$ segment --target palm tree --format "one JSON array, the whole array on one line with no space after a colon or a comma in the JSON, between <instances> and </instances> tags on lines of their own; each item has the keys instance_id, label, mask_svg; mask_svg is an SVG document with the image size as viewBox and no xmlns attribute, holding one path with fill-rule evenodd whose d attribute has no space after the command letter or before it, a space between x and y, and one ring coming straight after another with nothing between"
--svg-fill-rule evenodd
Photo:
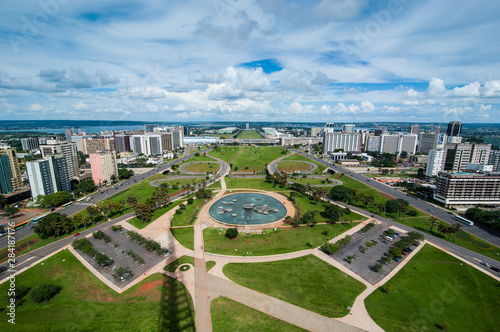
<instances>
[{"instance_id":1,"label":"palm tree","mask_svg":"<svg viewBox=\"0 0 500 332\"><path fill-rule=\"evenodd\" d=\"M403 213L403 221L404 223L404 218L405 214L408 209L407 205L402 203L398 205L399 216L398 215L398 219L399 217L401 213L402 211Z\"/></svg>"},{"instance_id":2,"label":"palm tree","mask_svg":"<svg viewBox=\"0 0 500 332\"><path fill-rule=\"evenodd\" d=\"M350 195L351 195L353 201L355 202L357 201L359 197L359 193L357 188L353 188L351 191Z\"/></svg>"},{"instance_id":3,"label":"palm tree","mask_svg":"<svg viewBox=\"0 0 500 332\"><path fill-rule=\"evenodd\" d=\"M380 213L385 212L385 204L381 203L379 203L376 205Z\"/></svg>"},{"instance_id":4,"label":"palm tree","mask_svg":"<svg viewBox=\"0 0 500 332\"><path fill-rule=\"evenodd\" d=\"M432 231L434 227L435 227L439 224L439 220L435 217L434 216L430 216L427 221L429 222L430 226L430 230Z\"/></svg>"},{"instance_id":5,"label":"palm tree","mask_svg":"<svg viewBox=\"0 0 500 332\"><path fill-rule=\"evenodd\" d=\"M453 233L454 237L453 238L453 242L455 242L456 233L460 231L462 227L462 224L456 223L453 226Z\"/></svg>"},{"instance_id":6,"label":"palm tree","mask_svg":"<svg viewBox=\"0 0 500 332\"><path fill-rule=\"evenodd\" d=\"M98 208L91 205L86 208L87 213L89 216L92 222L94 222L94 217L98 215L100 211L99 210Z\"/></svg>"}]
</instances>

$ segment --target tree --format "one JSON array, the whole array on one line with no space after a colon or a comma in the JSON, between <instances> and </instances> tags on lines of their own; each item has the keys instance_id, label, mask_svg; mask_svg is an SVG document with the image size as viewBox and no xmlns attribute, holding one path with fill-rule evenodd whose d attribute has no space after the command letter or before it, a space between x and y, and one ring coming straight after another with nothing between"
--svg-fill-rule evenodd
<instances>
[{"instance_id":1,"label":"tree","mask_svg":"<svg viewBox=\"0 0 500 332\"><path fill-rule=\"evenodd\" d=\"M148 222L151 220L152 216L152 210L150 205L146 203L140 203L135 206L135 215L143 222Z\"/></svg>"},{"instance_id":2,"label":"tree","mask_svg":"<svg viewBox=\"0 0 500 332\"><path fill-rule=\"evenodd\" d=\"M4 207L6 203L6 199L4 195L0 195L0 208L3 208Z\"/></svg>"},{"instance_id":3,"label":"tree","mask_svg":"<svg viewBox=\"0 0 500 332\"><path fill-rule=\"evenodd\" d=\"M351 193L351 189L348 187L341 185L337 186L334 186L334 187L330 189L330 194L333 200L343 201L347 200L348 202Z\"/></svg>"},{"instance_id":4,"label":"tree","mask_svg":"<svg viewBox=\"0 0 500 332\"><path fill-rule=\"evenodd\" d=\"M212 194L211 190L204 188L200 188L195 194L196 198L209 198L213 195Z\"/></svg>"},{"instance_id":5,"label":"tree","mask_svg":"<svg viewBox=\"0 0 500 332\"><path fill-rule=\"evenodd\" d=\"M397 247L394 247L390 249L389 253L393 255L393 257L398 257L398 258L402 257L402 253L401 249Z\"/></svg>"},{"instance_id":6,"label":"tree","mask_svg":"<svg viewBox=\"0 0 500 332\"><path fill-rule=\"evenodd\" d=\"M106 255L102 253L100 253L95 256L95 260L97 264L104 267L104 266L108 266L113 263L113 259Z\"/></svg>"},{"instance_id":7,"label":"tree","mask_svg":"<svg viewBox=\"0 0 500 332\"><path fill-rule=\"evenodd\" d=\"M40 302L48 301L53 297L59 293L62 288L61 286L50 284L42 284L30 292L29 296L31 300L37 303L42 303Z\"/></svg>"},{"instance_id":8,"label":"tree","mask_svg":"<svg viewBox=\"0 0 500 332\"><path fill-rule=\"evenodd\" d=\"M335 223L339 221L343 212L342 208L337 205L331 204L327 204L327 205L323 214L329 221L331 223Z\"/></svg>"},{"instance_id":9,"label":"tree","mask_svg":"<svg viewBox=\"0 0 500 332\"><path fill-rule=\"evenodd\" d=\"M92 179L88 179L82 181L76 185L74 189L74 193L76 196L80 196L86 193L90 193L95 192L97 188L93 180Z\"/></svg>"},{"instance_id":10,"label":"tree","mask_svg":"<svg viewBox=\"0 0 500 332\"><path fill-rule=\"evenodd\" d=\"M6 205L4 210L4 214L8 216L12 216L19 212L20 209L13 204L11 205Z\"/></svg>"},{"instance_id":11,"label":"tree","mask_svg":"<svg viewBox=\"0 0 500 332\"><path fill-rule=\"evenodd\" d=\"M136 196L131 195L127 197L126 200L129 205L131 209L135 209L136 204L137 206L138 200L137 196Z\"/></svg>"},{"instance_id":12,"label":"tree","mask_svg":"<svg viewBox=\"0 0 500 332\"><path fill-rule=\"evenodd\" d=\"M117 178L115 174L112 174L110 178L112 183L113 183L113 184L117 182Z\"/></svg>"},{"instance_id":13,"label":"tree","mask_svg":"<svg viewBox=\"0 0 500 332\"><path fill-rule=\"evenodd\" d=\"M112 275L115 279L126 280L132 275L132 271L128 268L124 267L121 267L116 269Z\"/></svg>"},{"instance_id":14,"label":"tree","mask_svg":"<svg viewBox=\"0 0 500 332\"><path fill-rule=\"evenodd\" d=\"M91 205L86 208L87 213L89 216L92 222L96 221L93 219L98 216L100 213L99 209L98 208Z\"/></svg>"},{"instance_id":15,"label":"tree","mask_svg":"<svg viewBox=\"0 0 500 332\"><path fill-rule=\"evenodd\" d=\"M404 218L405 214L408 209L408 206L402 203L401 202L398 206L398 210L399 212L398 219L400 216L401 212L403 212L403 221L404 223Z\"/></svg>"},{"instance_id":16,"label":"tree","mask_svg":"<svg viewBox=\"0 0 500 332\"><path fill-rule=\"evenodd\" d=\"M430 226L431 233L432 231L436 226L436 229L439 223L439 220L435 217L434 216L430 216L427 220Z\"/></svg>"},{"instance_id":17,"label":"tree","mask_svg":"<svg viewBox=\"0 0 500 332\"><path fill-rule=\"evenodd\" d=\"M119 170L118 168L118 178L121 179L129 179L129 178L134 176L134 171L132 170L128 170L124 168L120 168Z\"/></svg>"},{"instance_id":18,"label":"tree","mask_svg":"<svg viewBox=\"0 0 500 332\"><path fill-rule=\"evenodd\" d=\"M238 230L235 228L230 228L226 230L225 235L228 239L234 239L238 237Z\"/></svg>"}]
</instances>

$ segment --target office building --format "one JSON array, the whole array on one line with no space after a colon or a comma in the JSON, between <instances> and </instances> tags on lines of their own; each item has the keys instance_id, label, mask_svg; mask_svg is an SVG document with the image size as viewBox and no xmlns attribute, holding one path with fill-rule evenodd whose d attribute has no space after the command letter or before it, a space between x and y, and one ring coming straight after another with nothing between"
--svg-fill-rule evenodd
<instances>
[{"instance_id":1,"label":"office building","mask_svg":"<svg viewBox=\"0 0 500 332\"><path fill-rule=\"evenodd\" d=\"M100 185L112 182L112 176L118 179L118 171L115 152L110 151L102 151L98 152L89 154L92 173L92 179L96 185Z\"/></svg>"},{"instance_id":2,"label":"office building","mask_svg":"<svg viewBox=\"0 0 500 332\"><path fill-rule=\"evenodd\" d=\"M488 164L493 166L493 172L500 172L500 150L492 150L489 155Z\"/></svg>"},{"instance_id":3,"label":"office building","mask_svg":"<svg viewBox=\"0 0 500 332\"><path fill-rule=\"evenodd\" d=\"M249 130L249 123L246 123L246 130ZM185 136L187 136L186 134Z\"/></svg>"},{"instance_id":4,"label":"office building","mask_svg":"<svg viewBox=\"0 0 500 332\"><path fill-rule=\"evenodd\" d=\"M41 195L43 196L55 193L59 191L64 191L71 192L70 179L66 162L66 158L61 154L54 154L46 156L42 159L25 163L26 167L32 195L33 199L35 199Z\"/></svg>"},{"instance_id":5,"label":"office building","mask_svg":"<svg viewBox=\"0 0 500 332\"><path fill-rule=\"evenodd\" d=\"M0 145L0 156L5 155L8 157L11 170L11 179L14 192L22 187L22 174L20 170L16 150L7 145Z\"/></svg>"},{"instance_id":6,"label":"office building","mask_svg":"<svg viewBox=\"0 0 500 332\"><path fill-rule=\"evenodd\" d=\"M117 152L124 152L131 151L130 138L128 135L122 134L116 134L115 136L114 134L115 144L115 148Z\"/></svg>"},{"instance_id":7,"label":"office building","mask_svg":"<svg viewBox=\"0 0 500 332\"><path fill-rule=\"evenodd\" d=\"M157 124L145 124L145 132L153 132L155 128L159 127L159 125Z\"/></svg>"},{"instance_id":8,"label":"office building","mask_svg":"<svg viewBox=\"0 0 500 332\"><path fill-rule=\"evenodd\" d=\"M198 137L194 136L192 137L184 137L183 141L184 145L195 144L203 144L201 145L208 144L216 144L219 142L219 138L218 137L204 136L200 136Z\"/></svg>"},{"instance_id":9,"label":"office building","mask_svg":"<svg viewBox=\"0 0 500 332\"><path fill-rule=\"evenodd\" d=\"M397 134L382 134L380 137L380 153L389 153L393 154L397 153L399 144L399 135Z\"/></svg>"},{"instance_id":10,"label":"office building","mask_svg":"<svg viewBox=\"0 0 500 332\"><path fill-rule=\"evenodd\" d=\"M84 142L84 154L88 154L97 152L98 151L115 151L115 143L114 139L106 138L104 139L89 139Z\"/></svg>"},{"instance_id":11,"label":"office building","mask_svg":"<svg viewBox=\"0 0 500 332\"><path fill-rule=\"evenodd\" d=\"M22 150L27 151L29 151L37 149L39 146L39 142L38 138L35 138L32 137L28 138L22 138L21 141L22 146Z\"/></svg>"},{"instance_id":12,"label":"office building","mask_svg":"<svg viewBox=\"0 0 500 332\"><path fill-rule=\"evenodd\" d=\"M171 132L161 132L162 148L163 153L173 151L173 133Z\"/></svg>"},{"instance_id":13,"label":"office building","mask_svg":"<svg viewBox=\"0 0 500 332\"><path fill-rule=\"evenodd\" d=\"M433 150L429 151L428 159L425 176L428 180L434 176L437 176L439 172L443 170L444 166L445 151L443 149L439 149L437 150Z\"/></svg>"},{"instance_id":14,"label":"office building","mask_svg":"<svg viewBox=\"0 0 500 332\"><path fill-rule=\"evenodd\" d=\"M183 128L183 136L185 137L189 136L189 128L186 126L181 127ZM248 123L247 126L248 128Z\"/></svg>"},{"instance_id":15,"label":"office building","mask_svg":"<svg viewBox=\"0 0 500 332\"><path fill-rule=\"evenodd\" d=\"M315 137L319 136L321 132L321 128L319 127L311 127L311 137Z\"/></svg>"},{"instance_id":16,"label":"office building","mask_svg":"<svg viewBox=\"0 0 500 332\"><path fill-rule=\"evenodd\" d=\"M462 137L458 136L448 136L446 142L449 143L462 143Z\"/></svg>"},{"instance_id":17,"label":"office building","mask_svg":"<svg viewBox=\"0 0 500 332\"><path fill-rule=\"evenodd\" d=\"M147 134L143 135L131 135L131 145L132 151L139 154L143 154L148 156L153 155L159 155L163 153L162 140L162 135L158 134ZM175 131L173 134L175 135Z\"/></svg>"},{"instance_id":18,"label":"office building","mask_svg":"<svg viewBox=\"0 0 500 332\"><path fill-rule=\"evenodd\" d=\"M419 133L420 135L421 126L417 124L412 124L414 125L411 125L409 129L409 133L418 135Z\"/></svg>"},{"instance_id":19,"label":"office building","mask_svg":"<svg viewBox=\"0 0 500 332\"><path fill-rule=\"evenodd\" d=\"M365 151L375 152L379 152L380 150L381 136L366 136L365 147Z\"/></svg>"},{"instance_id":20,"label":"office building","mask_svg":"<svg viewBox=\"0 0 500 332\"><path fill-rule=\"evenodd\" d=\"M454 144L448 143L444 145L445 155L445 159L444 170L455 172L464 172L466 169L468 163L477 164L487 164L489 160L491 148L491 144Z\"/></svg>"},{"instance_id":21,"label":"office building","mask_svg":"<svg viewBox=\"0 0 500 332\"><path fill-rule=\"evenodd\" d=\"M419 152L428 154L430 150L436 150L441 148L442 149L443 148L446 141L446 134L436 133L420 133L419 138L418 150Z\"/></svg>"},{"instance_id":22,"label":"office building","mask_svg":"<svg viewBox=\"0 0 500 332\"><path fill-rule=\"evenodd\" d=\"M79 179L79 173L80 173L76 143L72 142L52 140L47 140L45 145L40 146L42 153L42 157L44 158L51 155L58 154L63 154L66 160L68 172L70 179Z\"/></svg>"},{"instance_id":23,"label":"office building","mask_svg":"<svg viewBox=\"0 0 500 332\"><path fill-rule=\"evenodd\" d=\"M173 136L173 146L174 150L180 148L184 147L183 140L183 135L182 128L179 128L172 130Z\"/></svg>"},{"instance_id":24,"label":"office building","mask_svg":"<svg viewBox=\"0 0 500 332\"><path fill-rule=\"evenodd\" d=\"M0 155L0 194L6 194L10 193L14 191L12 180L12 175L10 163L9 158L7 155Z\"/></svg>"},{"instance_id":25,"label":"office building","mask_svg":"<svg viewBox=\"0 0 500 332\"><path fill-rule=\"evenodd\" d=\"M86 140L88 140L92 138L92 136L90 135L83 134L79 135L72 135L69 140L66 141L71 142L72 142L76 144L76 147L77 151L87 154L85 150Z\"/></svg>"},{"instance_id":26,"label":"office building","mask_svg":"<svg viewBox=\"0 0 500 332\"><path fill-rule=\"evenodd\" d=\"M353 124L343 124L342 126L342 130L343 132L354 133L355 131L355 125Z\"/></svg>"},{"instance_id":27,"label":"office building","mask_svg":"<svg viewBox=\"0 0 500 332\"><path fill-rule=\"evenodd\" d=\"M324 150L323 153L326 154L333 152L339 151L355 153L361 153L361 133L329 132L324 132L323 145Z\"/></svg>"},{"instance_id":28,"label":"office building","mask_svg":"<svg viewBox=\"0 0 500 332\"><path fill-rule=\"evenodd\" d=\"M388 153L397 154L398 158L402 152L406 152L408 155L416 153L417 141L418 136L415 134L403 134L383 134L379 136L380 140L380 153Z\"/></svg>"},{"instance_id":29,"label":"office building","mask_svg":"<svg viewBox=\"0 0 500 332\"><path fill-rule=\"evenodd\" d=\"M460 136L461 132L462 125L461 122L451 122L448 124L447 131L447 135L450 136Z\"/></svg>"},{"instance_id":30,"label":"office building","mask_svg":"<svg viewBox=\"0 0 500 332\"><path fill-rule=\"evenodd\" d=\"M464 206L477 205L500 205L500 176L491 174L466 174L462 173L456 174L451 173L439 172L437 177L436 188L433 198L447 206L460 205Z\"/></svg>"},{"instance_id":31,"label":"office building","mask_svg":"<svg viewBox=\"0 0 500 332\"><path fill-rule=\"evenodd\" d=\"M329 133L334 132L334 123L325 123L325 125L323 129L323 133Z\"/></svg>"}]
</instances>

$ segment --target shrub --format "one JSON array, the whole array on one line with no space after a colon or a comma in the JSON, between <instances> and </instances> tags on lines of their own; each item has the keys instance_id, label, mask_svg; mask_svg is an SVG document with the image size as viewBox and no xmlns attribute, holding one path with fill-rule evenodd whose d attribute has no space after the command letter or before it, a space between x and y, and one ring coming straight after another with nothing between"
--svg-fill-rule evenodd
<instances>
[{"instance_id":1,"label":"shrub","mask_svg":"<svg viewBox=\"0 0 500 332\"><path fill-rule=\"evenodd\" d=\"M112 275L115 279L127 280L130 276L131 276L132 272L129 268L121 267L116 269Z\"/></svg>"},{"instance_id":2,"label":"shrub","mask_svg":"<svg viewBox=\"0 0 500 332\"><path fill-rule=\"evenodd\" d=\"M238 230L235 228L230 228L226 230L225 235L227 238L232 239L237 238L238 236Z\"/></svg>"},{"instance_id":3,"label":"shrub","mask_svg":"<svg viewBox=\"0 0 500 332\"><path fill-rule=\"evenodd\" d=\"M99 240L104 238L107 235L101 230L99 230L97 231L92 234L94 238Z\"/></svg>"},{"instance_id":4,"label":"shrub","mask_svg":"<svg viewBox=\"0 0 500 332\"><path fill-rule=\"evenodd\" d=\"M193 204L194 201L193 198L190 198L187 200L187 204Z\"/></svg>"},{"instance_id":5,"label":"shrub","mask_svg":"<svg viewBox=\"0 0 500 332\"><path fill-rule=\"evenodd\" d=\"M379 272L383 269L383 265L382 264L377 262L378 263L375 263L373 267L373 271L378 272Z\"/></svg>"},{"instance_id":6,"label":"shrub","mask_svg":"<svg viewBox=\"0 0 500 332\"><path fill-rule=\"evenodd\" d=\"M53 297L59 293L62 288L61 286L50 284L42 284L36 288L31 291L30 296L29 296L31 300L37 303L42 303L40 302L48 301Z\"/></svg>"},{"instance_id":7,"label":"shrub","mask_svg":"<svg viewBox=\"0 0 500 332\"><path fill-rule=\"evenodd\" d=\"M102 253L100 253L96 255L95 260L98 265L103 266L107 266L113 263L113 259L106 255Z\"/></svg>"},{"instance_id":8,"label":"shrub","mask_svg":"<svg viewBox=\"0 0 500 332\"><path fill-rule=\"evenodd\" d=\"M122 226L121 225L117 225L115 226L111 226L111 229L114 231L118 231L122 229Z\"/></svg>"},{"instance_id":9,"label":"shrub","mask_svg":"<svg viewBox=\"0 0 500 332\"><path fill-rule=\"evenodd\" d=\"M174 212L177 214L182 214L182 210L180 209L178 209Z\"/></svg>"},{"instance_id":10,"label":"shrub","mask_svg":"<svg viewBox=\"0 0 500 332\"><path fill-rule=\"evenodd\" d=\"M340 245L336 243L332 244L333 243L326 243L321 246L321 250L328 254L333 254L339 250L340 249Z\"/></svg>"}]
</instances>

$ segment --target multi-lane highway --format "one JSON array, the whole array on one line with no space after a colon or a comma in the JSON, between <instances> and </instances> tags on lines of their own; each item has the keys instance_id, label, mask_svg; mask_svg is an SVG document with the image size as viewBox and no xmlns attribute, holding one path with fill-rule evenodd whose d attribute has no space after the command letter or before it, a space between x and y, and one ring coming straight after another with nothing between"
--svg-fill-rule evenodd
<instances>
[{"instance_id":1,"label":"multi-lane highway","mask_svg":"<svg viewBox=\"0 0 500 332\"><path fill-rule=\"evenodd\" d=\"M314 156L298 150L292 150L303 155L336 171L341 172L348 176L361 182L373 188L396 198L405 199L413 206L448 223L453 224L457 223L451 211L447 210L423 200L414 197L392 187L374 180L369 179L363 175L351 171L347 168L342 167L332 164ZM500 246L500 238L493 234L475 225L473 226L463 225L463 230L469 233L487 241L497 246Z\"/></svg>"}]
</instances>

